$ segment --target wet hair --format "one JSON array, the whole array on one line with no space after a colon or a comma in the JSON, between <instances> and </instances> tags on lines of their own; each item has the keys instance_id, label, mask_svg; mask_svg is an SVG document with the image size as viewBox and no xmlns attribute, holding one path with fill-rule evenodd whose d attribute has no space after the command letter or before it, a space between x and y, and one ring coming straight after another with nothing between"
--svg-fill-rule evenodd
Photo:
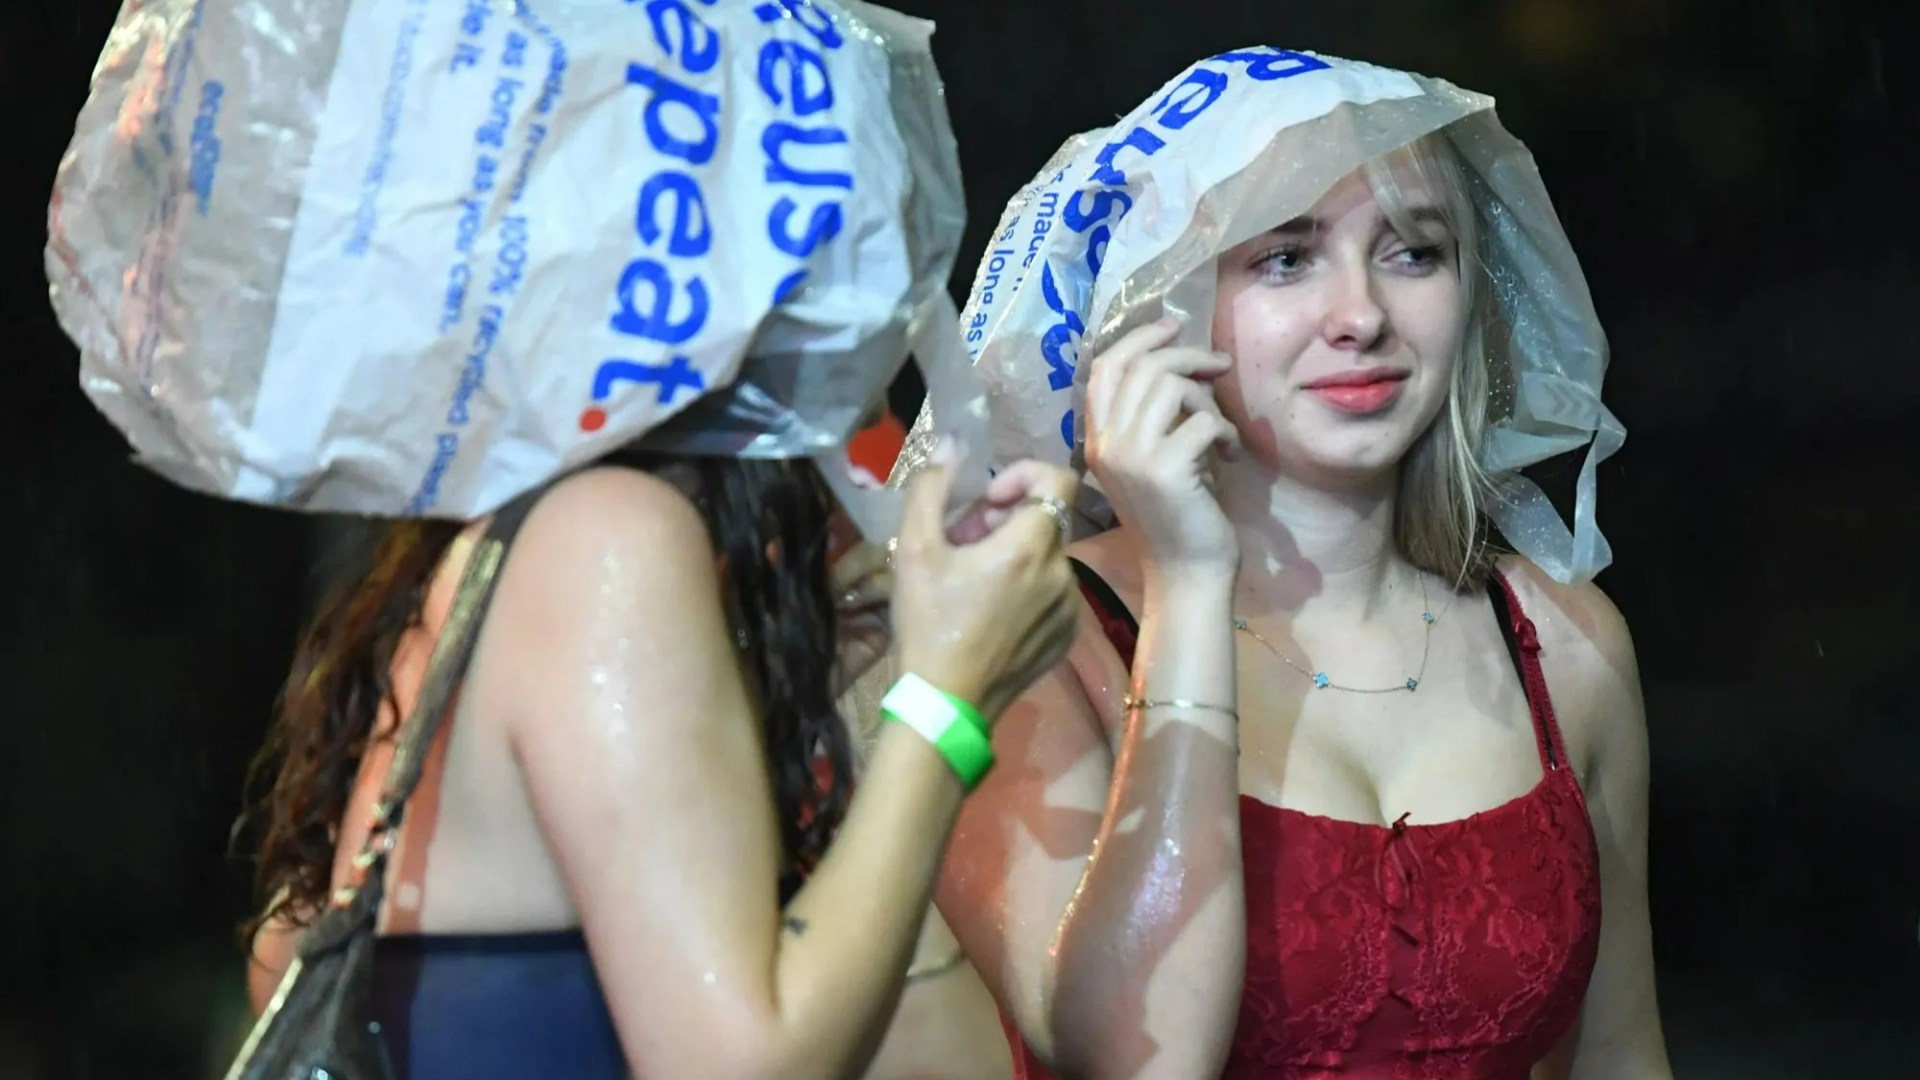
<instances>
[{"instance_id":1,"label":"wet hair","mask_svg":"<svg viewBox=\"0 0 1920 1080\"><path fill-rule=\"evenodd\" d=\"M1486 508L1493 495L1492 482L1481 464L1481 454L1495 402L1488 342L1492 317L1492 288L1480 247L1482 231L1465 166L1444 133L1435 133L1366 163L1363 172L1379 208L1396 231L1410 242L1423 234L1406 187L1418 187L1433 203L1454 241L1466 320L1443 411L1414 444L1402 462L1394 531L1397 548L1413 565L1454 582L1456 588L1477 589L1485 583L1500 553L1490 544Z\"/></svg>"},{"instance_id":2,"label":"wet hair","mask_svg":"<svg viewBox=\"0 0 1920 1080\"><path fill-rule=\"evenodd\" d=\"M668 467L691 474L690 488L724 569L724 603L762 719L767 767L778 807L786 869L781 893L788 896L819 857L845 812L852 776L851 739L836 710L831 679L836 650L834 609L826 564L833 499L812 464L802 461L661 458L625 450L605 463L659 472ZM301 925L323 910L330 894L336 837L356 777L382 708L399 709L390 671L402 637L420 626L427 591L462 525L457 522L406 521L388 525L376 544L364 574L339 586L325 599L299 643L269 738L254 764L250 791L265 789L235 835L258 835L256 882L263 900L262 914L243 929L249 936L271 919Z\"/></svg>"}]
</instances>

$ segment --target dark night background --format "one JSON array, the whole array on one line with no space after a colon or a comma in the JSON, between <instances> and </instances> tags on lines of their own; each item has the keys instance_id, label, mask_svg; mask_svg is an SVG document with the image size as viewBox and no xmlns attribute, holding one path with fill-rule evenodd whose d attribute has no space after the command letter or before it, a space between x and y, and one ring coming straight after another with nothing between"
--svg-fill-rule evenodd
<instances>
[{"instance_id":1,"label":"dark night background","mask_svg":"<svg viewBox=\"0 0 1920 1080\"><path fill-rule=\"evenodd\" d=\"M1602 469L1600 515L1617 560L1601 580L1634 626L1648 701L1653 751L1652 889L1663 1011L1677 1075L1689 1079L1920 1076L1920 582L1920 267L1916 263L1920 98L1896 0L1376 0L1372 3L898 0L895 6L942 21L937 43L971 194L972 225L955 287L963 287L1000 206L1069 132L1106 123L1199 56L1253 42L1312 49L1427 72L1497 96L1505 123L1533 147L1587 271L1614 349L1606 396L1630 432L1625 450ZM17 4L0 37L10 148L0 239L6 392L1 396L0 663L0 1079L214 1075L232 1048L241 967L231 929L244 912L247 872L224 855L246 758L260 734L332 539L313 521L189 496L127 463L124 444L77 390L75 353L51 318L41 266L46 194L117 4L110 0Z\"/></svg>"}]
</instances>

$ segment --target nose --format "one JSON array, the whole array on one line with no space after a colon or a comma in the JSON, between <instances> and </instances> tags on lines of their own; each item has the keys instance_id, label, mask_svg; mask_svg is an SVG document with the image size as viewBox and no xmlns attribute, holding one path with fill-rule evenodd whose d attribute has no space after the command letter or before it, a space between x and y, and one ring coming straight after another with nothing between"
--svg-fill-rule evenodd
<instances>
[{"instance_id":1,"label":"nose","mask_svg":"<svg viewBox=\"0 0 1920 1080\"><path fill-rule=\"evenodd\" d=\"M1358 265L1348 265L1330 277L1327 307L1322 326L1323 339L1335 349L1362 352L1369 351L1381 341L1387 331L1387 315L1375 292L1375 281L1363 259Z\"/></svg>"}]
</instances>

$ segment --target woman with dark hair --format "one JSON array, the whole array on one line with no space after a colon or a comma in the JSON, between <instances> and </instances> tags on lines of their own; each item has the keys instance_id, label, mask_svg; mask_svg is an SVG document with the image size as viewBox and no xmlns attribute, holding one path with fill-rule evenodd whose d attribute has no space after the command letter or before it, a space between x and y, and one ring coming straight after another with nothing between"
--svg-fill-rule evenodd
<instances>
[{"instance_id":1,"label":"woman with dark hair","mask_svg":"<svg viewBox=\"0 0 1920 1080\"><path fill-rule=\"evenodd\" d=\"M943 469L913 486L893 565L864 543L829 564L834 500L808 462L648 458L626 453L557 483L533 506L511 547L449 724L439 734L390 859L375 974L376 1014L405 1076L608 1076L823 1077L860 1075L885 1035L965 785L975 780L909 721L887 725L852 797L849 735L832 702L857 665L837 663L841 616L861 617L890 597L900 668L991 720L1064 653L1075 619L1058 520L1075 484L1069 472L1031 463L1003 472L968 517L948 530ZM485 526L407 522L388 529L365 577L330 598L301 643L267 759L278 770L264 807L259 882L271 899L254 936L253 1002L263 1008L303 926L352 873L391 754L390 737L412 702L467 558Z\"/></svg>"},{"instance_id":2,"label":"woman with dark hair","mask_svg":"<svg viewBox=\"0 0 1920 1080\"><path fill-rule=\"evenodd\" d=\"M251 937L257 1022L230 1076L589 1079L629 1075L791 1078L859 1075L885 1037L958 804L993 764L989 728L1002 707L1063 654L1075 621L1062 539L1075 478L1043 464L1018 465L979 487L933 478L906 493L895 562L858 547L830 566L836 508L879 537L902 504L829 464L912 352L933 395L985 420L944 290L964 228L964 192L928 23L860 0L742 0L612 5L201 0L125 5L101 57L49 206L49 294L81 353L81 384L145 463L177 484L252 504L413 520L389 528L366 575L328 600L301 644L264 767L274 778L258 820L264 909ZM852 796L853 762L835 695L875 652L842 632L885 611L901 678L881 705L889 720ZM986 446L957 424L954 457Z\"/></svg>"}]
</instances>

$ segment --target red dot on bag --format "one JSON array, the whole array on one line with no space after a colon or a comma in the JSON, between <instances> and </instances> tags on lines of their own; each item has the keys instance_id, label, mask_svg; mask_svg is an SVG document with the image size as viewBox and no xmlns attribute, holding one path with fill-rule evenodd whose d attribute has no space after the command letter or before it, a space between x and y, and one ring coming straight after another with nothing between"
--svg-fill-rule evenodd
<instances>
[{"instance_id":1,"label":"red dot on bag","mask_svg":"<svg viewBox=\"0 0 1920 1080\"><path fill-rule=\"evenodd\" d=\"M581 415L579 425L583 431L592 432L598 431L605 425L607 418L605 411L596 407L586 409Z\"/></svg>"}]
</instances>

